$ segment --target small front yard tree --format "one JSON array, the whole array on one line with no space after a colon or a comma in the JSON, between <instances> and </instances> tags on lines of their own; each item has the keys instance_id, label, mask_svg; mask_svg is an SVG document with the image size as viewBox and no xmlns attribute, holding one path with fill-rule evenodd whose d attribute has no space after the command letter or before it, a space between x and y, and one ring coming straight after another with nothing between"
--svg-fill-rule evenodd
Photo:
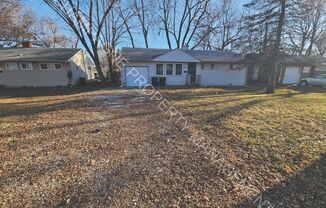
<instances>
[{"instance_id":1,"label":"small front yard tree","mask_svg":"<svg viewBox=\"0 0 326 208\"><path fill-rule=\"evenodd\" d=\"M101 68L100 56L99 55L99 50L102 46L101 45L101 36L103 32L103 28L105 27L105 22L116 1L117 0L87 0L89 1L81 0L44 0L45 3L50 6L73 31L87 51L92 59L96 67L99 76L102 81L105 81L105 77Z\"/></svg>"}]
</instances>

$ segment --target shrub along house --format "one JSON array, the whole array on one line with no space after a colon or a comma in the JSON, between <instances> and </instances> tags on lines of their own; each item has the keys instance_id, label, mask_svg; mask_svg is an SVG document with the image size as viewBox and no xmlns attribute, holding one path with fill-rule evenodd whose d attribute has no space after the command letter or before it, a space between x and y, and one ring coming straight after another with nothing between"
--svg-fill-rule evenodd
<instances>
[{"instance_id":1,"label":"shrub along house","mask_svg":"<svg viewBox=\"0 0 326 208\"><path fill-rule=\"evenodd\" d=\"M245 57L235 53L227 51L205 51L201 50L161 49L129 48L122 48L122 55L127 61L127 62L121 71L121 81L124 86L134 87L139 85L139 83L134 81L138 78L133 76L130 72L135 68L147 81L141 85L152 84L152 78L160 76L165 77L167 87L168 86L185 86L189 85L210 86L242 86L246 84L247 70L245 63Z\"/></svg>"},{"instance_id":2,"label":"shrub along house","mask_svg":"<svg viewBox=\"0 0 326 208\"><path fill-rule=\"evenodd\" d=\"M279 66L276 72L276 83L280 85L297 84L301 79L311 77L317 76L326 73L326 58L321 56L309 56L291 55L287 55L283 54L277 61ZM256 83L254 82L266 83L268 80L268 70L270 57L263 55L249 54L251 55L247 55L248 65L248 78L247 76L248 83Z\"/></svg>"},{"instance_id":3,"label":"shrub along house","mask_svg":"<svg viewBox=\"0 0 326 208\"><path fill-rule=\"evenodd\" d=\"M75 85L79 83L79 79L82 78L87 79L87 70L89 70L88 64L86 60L86 55L82 50L78 49L48 48L33 48L29 47L17 48L4 48L0 49L0 85L10 87L55 87L60 86Z\"/></svg>"}]
</instances>

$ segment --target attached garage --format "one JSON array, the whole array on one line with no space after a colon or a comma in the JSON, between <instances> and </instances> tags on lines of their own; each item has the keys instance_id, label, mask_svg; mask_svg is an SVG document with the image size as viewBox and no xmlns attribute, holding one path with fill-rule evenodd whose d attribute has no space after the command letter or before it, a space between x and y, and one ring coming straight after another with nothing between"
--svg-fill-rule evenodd
<instances>
[{"instance_id":1,"label":"attached garage","mask_svg":"<svg viewBox=\"0 0 326 208\"><path fill-rule=\"evenodd\" d=\"M128 66L126 67L125 68L126 86L130 87L134 87L145 86L149 83L149 70L147 66Z\"/></svg>"},{"instance_id":2,"label":"attached garage","mask_svg":"<svg viewBox=\"0 0 326 208\"><path fill-rule=\"evenodd\" d=\"M283 84L297 84L299 82L301 73L301 68L297 66L294 66L290 67L286 67L286 68L283 80Z\"/></svg>"}]
</instances>

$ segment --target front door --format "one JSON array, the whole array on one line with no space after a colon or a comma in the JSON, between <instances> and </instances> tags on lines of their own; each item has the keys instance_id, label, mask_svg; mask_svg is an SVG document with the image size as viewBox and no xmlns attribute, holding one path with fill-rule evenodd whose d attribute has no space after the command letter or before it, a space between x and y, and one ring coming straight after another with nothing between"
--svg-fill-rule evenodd
<instances>
[{"instance_id":1,"label":"front door","mask_svg":"<svg viewBox=\"0 0 326 208\"><path fill-rule=\"evenodd\" d=\"M190 82L192 83L196 82L196 63L189 63L188 66L188 75L190 75Z\"/></svg>"}]
</instances>

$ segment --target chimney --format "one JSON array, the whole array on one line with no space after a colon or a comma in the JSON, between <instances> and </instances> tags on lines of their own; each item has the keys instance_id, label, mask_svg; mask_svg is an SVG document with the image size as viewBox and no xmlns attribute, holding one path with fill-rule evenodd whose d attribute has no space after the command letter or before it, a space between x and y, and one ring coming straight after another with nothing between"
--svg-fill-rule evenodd
<instances>
[{"instance_id":1,"label":"chimney","mask_svg":"<svg viewBox=\"0 0 326 208\"><path fill-rule=\"evenodd\" d=\"M28 41L24 41L23 43L22 41L22 47L25 48L32 48L32 44L33 46L32 42Z\"/></svg>"},{"instance_id":2,"label":"chimney","mask_svg":"<svg viewBox=\"0 0 326 208\"><path fill-rule=\"evenodd\" d=\"M189 50L189 45L187 44L183 46L182 49L185 50Z\"/></svg>"}]
</instances>

